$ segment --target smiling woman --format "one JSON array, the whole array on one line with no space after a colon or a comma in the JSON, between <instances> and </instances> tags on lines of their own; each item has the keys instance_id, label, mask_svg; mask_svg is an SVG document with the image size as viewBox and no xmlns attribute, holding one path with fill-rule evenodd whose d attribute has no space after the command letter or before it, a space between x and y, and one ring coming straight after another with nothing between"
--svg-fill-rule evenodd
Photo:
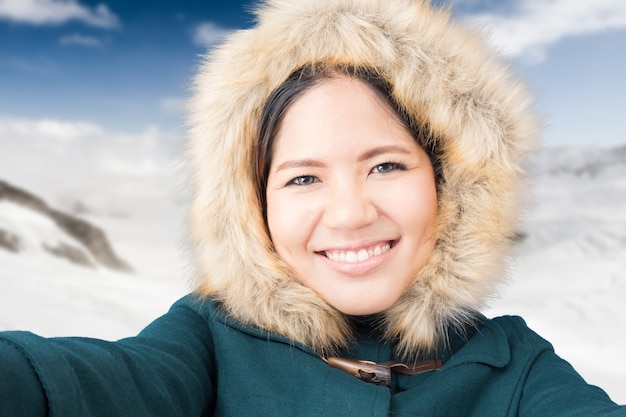
<instances>
[{"instance_id":1,"label":"smiling woman","mask_svg":"<svg viewBox=\"0 0 626 417\"><path fill-rule=\"evenodd\" d=\"M433 169L427 154L417 143L408 128L380 94L367 84L346 74L331 74L311 87L287 110L276 131L266 190L268 227L276 252L293 270L297 278L341 312L352 315L374 314L385 310L395 303L415 278L432 251L435 239L437 202Z\"/></svg>"},{"instance_id":2,"label":"smiling woman","mask_svg":"<svg viewBox=\"0 0 626 417\"><path fill-rule=\"evenodd\" d=\"M615 405L603 391L589 385L517 316L486 318L480 311L504 276L517 225L524 180L522 165L536 132L527 94L477 34L450 21L449 13L418 0L270 0L259 6L255 28L233 33L208 55L195 78L189 118L189 166L194 194L188 220L196 287L137 336L114 342L80 338L44 339L27 332L0 333L0 413L12 415L113 416L392 416L626 416L626 408Z\"/></svg>"}]
</instances>

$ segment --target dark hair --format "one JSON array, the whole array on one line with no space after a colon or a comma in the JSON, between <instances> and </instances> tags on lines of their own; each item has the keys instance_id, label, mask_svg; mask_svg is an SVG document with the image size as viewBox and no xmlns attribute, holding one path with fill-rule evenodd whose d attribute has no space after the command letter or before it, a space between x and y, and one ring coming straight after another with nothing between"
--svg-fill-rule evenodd
<instances>
[{"instance_id":1,"label":"dark hair","mask_svg":"<svg viewBox=\"0 0 626 417\"><path fill-rule=\"evenodd\" d=\"M436 140L427 125L419 123L411 118L392 96L392 85L388 82L375 70L371 68L350 66L342 67L335 66L331 67L313 64L301 67L292 73L270 96L263 109L259 124L259 135L255 150L255 178L258 197L266 222L266 190L270 167L273 156L273 144L281 122L291 105L308 90L324 80L335 78L339 75L346 75L362 81L369 86L385 100L395 112L408 129L418 144L425 150L429 157L435 174L437 188L442 180L441 164Z\"/></svg>"}]
</instances>

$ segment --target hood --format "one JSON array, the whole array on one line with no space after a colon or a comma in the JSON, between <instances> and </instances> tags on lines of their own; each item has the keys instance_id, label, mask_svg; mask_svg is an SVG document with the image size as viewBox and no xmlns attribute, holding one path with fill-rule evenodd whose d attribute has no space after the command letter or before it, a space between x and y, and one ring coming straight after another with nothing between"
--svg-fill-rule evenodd
<instances>
[{"instance_id":1,"label":"hood","mask_svg":"<svg viewBox=\"0 0 626 417\"><path fill-rule=\"evenodd\" d=\"M255 27L234 32L205 56L194 80L188 122L188 150L193 196L188 225L197 294L219 301L226 312L243 324L279 334L306 345L325 356L349 345L352 335L350 320L300 283L272 249L254 184L254 150L261 111L270 94L296 69L306 64L363 66L376 69L393 87L394 98L413 118L429 128L439 147L443 180L438 189L438 230L434 251L405 294L391 308L381 314L380 324L383 337L395 343L399 357L410 358L443 345L449 325L466 326L476 310L480 310L506 276L506 263L515 233L524 174L520 164L534 141L535 121L528 109L531 101L522 86L511 77L508 69L486 45L481 34L451 21L448 10L431 7L425 0L270 0L257 6Z\"/></svg>"}]
</instances>

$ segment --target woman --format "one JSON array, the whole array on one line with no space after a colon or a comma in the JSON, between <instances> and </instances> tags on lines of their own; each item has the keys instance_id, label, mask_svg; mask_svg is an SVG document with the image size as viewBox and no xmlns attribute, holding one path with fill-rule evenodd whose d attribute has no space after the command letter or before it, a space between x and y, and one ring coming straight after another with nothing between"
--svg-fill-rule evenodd
<instances>
[{"instance_id":1,"label":"woman","mask_svg":"<svg viewBox=\"0 0 626 417\"><path fill-rule=\"evenodd\" d=\"M358 0L272 0L259 9L257 27L235 33L211 53L196 78L189 123L189 154L195 194L190 213L190 237L196 263L197 289L135 337L115 342L76 338L43 339L24 331L0 334L0 410L2 415L131 416L270 416L436 415L441 416L626 416L626 408L615 405L600 389L590 386L517 317L485 318L479 310L503 277L504 264L515 235L523 173L520 164L536 133L527 95L473 33L449 21L449 15L420 1Z\"/></svg>"}]
</instances>

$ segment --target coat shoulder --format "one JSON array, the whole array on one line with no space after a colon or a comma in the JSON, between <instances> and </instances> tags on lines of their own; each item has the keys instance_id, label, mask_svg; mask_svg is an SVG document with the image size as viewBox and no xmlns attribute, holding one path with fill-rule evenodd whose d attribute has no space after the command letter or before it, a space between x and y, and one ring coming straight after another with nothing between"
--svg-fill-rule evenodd
<instances>
[{"instance_id":1,"label":"coat shoulder","mask_svg":"<svg viewBox=\"0 0 626 417\"><path fill-rule=\"evenodd\" d=\"M509 342L514 342L525 348L541 351L546 350L553 350L552 344L530 328L522 317L513 315L507 315L503 316L499 316L486 321L486 325L499 327L506 335Z\"/></svg>"}]
</instances>

